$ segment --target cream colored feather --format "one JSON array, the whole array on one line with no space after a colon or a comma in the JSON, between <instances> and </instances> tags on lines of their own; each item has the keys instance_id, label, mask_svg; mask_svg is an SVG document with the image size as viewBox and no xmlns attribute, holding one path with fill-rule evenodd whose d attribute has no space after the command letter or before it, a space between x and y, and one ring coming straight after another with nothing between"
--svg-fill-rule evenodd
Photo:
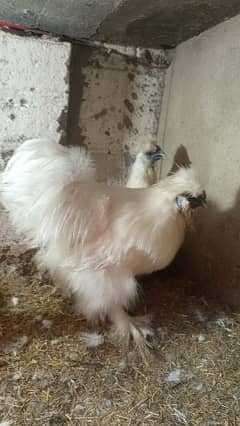
<instances>
[{"instance_id":1,"label":"cream colored feather","mask_svg":"<svg viewBox=\"0 0 240 426\"><path fill-rule=\"evenodd\" d=\"M129 316L126 311L136 299L138 294L138 286L134 276L163 269L172 261L183 242L186 228L186 218L190 209L189 202L180 194L187 193L197 196L201 193L202 189L192 169L182 168L178 172L151 186L155 178L151 162L142 152L137 156L130 175L127 187L113 187L97 183L95 177L95 165L85 150L78 147L67 148L47 140L31 140L22 144L13 156L1 178L1 199L17 231L24 235L28 244L33 247L39 247L37 258L38 264L48 269L57 284L75 295L78 309L87 319L92 321L108 318L112 321L117 335L126 339L132 336L137 344L142 345L150 330L146 323ZM183 197L183 207L180 212L176 202L176 196Z\"/></svg>"}]
</instances>

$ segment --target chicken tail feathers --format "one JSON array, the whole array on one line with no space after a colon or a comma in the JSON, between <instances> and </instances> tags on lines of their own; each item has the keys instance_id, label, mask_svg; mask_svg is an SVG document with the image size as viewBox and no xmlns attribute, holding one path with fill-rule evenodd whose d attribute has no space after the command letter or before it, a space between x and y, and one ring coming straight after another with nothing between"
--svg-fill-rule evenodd
<instances>
[{"instance_id":1,"label":"chicken tail feathers","mask_svg":"<svg viewBox=\"0 0 240 426\"><path fill-rule=\"evenodd\" d=\"M95 180L95 166L85 149L78 146L72 147L66 147L56 143L56 142L43 139L33 139L25 142L18 147L0 178L0 198L3 205L9 212L11 221L19 232L31 234L32 230L37 228L44 214L49 214L49 210L54 204L53 200L60 191L67 185L74 181L87 182Z\"/></svg>"}]
</instances>

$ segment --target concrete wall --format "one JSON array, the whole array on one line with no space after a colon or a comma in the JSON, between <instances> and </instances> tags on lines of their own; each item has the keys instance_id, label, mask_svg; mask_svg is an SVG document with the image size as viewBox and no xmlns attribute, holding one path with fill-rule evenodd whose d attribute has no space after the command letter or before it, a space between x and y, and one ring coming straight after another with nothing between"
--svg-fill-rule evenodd
<instances>
[{"instance_id":1,"label":"concrete wall","mask_svg":"<svg viewBox=\"0 0 240 426\"><path fill-rule=\"evenodd\" d=\"M176 153L176 162L181 162L187 154L192 162L199 172L208 194L209 203L207 211L198 211L198 223L197 230L189 238L184 251L185 257L184 272L194 271L194 276L215 292L219 289L225 300L240 305L240 120L240 15L177 47L175 60L169 73L170 93L168 100L165 104L165 114L166 118L165 127L160 130L168 155L168 159L164 164L163 172L166 173L170 166Z\"/></svg>"},{"instance_id":2,"label":"concrete wall","mask_svg":"<svg viewBox=\"0 0 240 426\"><path fill-rule=\"evenodd\" d=\"M104 51L82 46L58 42L51 39L20 36L0 31L0 101L1 117L0 140L0 171L2 171L17 145L32 137L50 137L67 144L85 144L96 160L99 180L114 180L125 182L129 167L138 149L145 144L157 139L158 129L164 85L166 58L164 52L160 51L153 66L137 62L139 58L128 58L132 50L122 48L124 55L112 52L110 48ZM0 210L1 229L0 234L0 245L13 244L17 239L7 221L5 212Z\"/></svg>"},{"instance_id":3,"label":"concrete wall","mask_svg":"<svg viewBox=\"0 0 240 426\"><path fill-rule=\"evenodd\" d=\"M145 144L157 139L158 129L165 78L165 72L164 65L156 66L144 65L135 58L131 60L128 56L120 55L114 52L108 52L75 45L72 52L69 108L68 131L68 144L85 144L93 155L97 164L99 179L106 181L108 178L124 182L130 165L137 151ZM165 63L163 52L161 62Z\"/></svg>"},{"instance_id":4,"label":"concrete wall","mask_svg":"<svg viewBox=\"0 0 240 426\"><path fill-rule=\"evenodd\" d=\"M4 169L5 164L18 144L29 138L38 137L47 137L59 139L64 135L66 124L65 118L68 101L68 67L70 59L70 44L57 42L38 38L17 36L0 31L0 106L1 116L0 139L0 171ZM13 235L6 222L4 214L1 210L0 215L1 224L0 243L5 245L12 241Z\"/></svg>"}]
</instances>

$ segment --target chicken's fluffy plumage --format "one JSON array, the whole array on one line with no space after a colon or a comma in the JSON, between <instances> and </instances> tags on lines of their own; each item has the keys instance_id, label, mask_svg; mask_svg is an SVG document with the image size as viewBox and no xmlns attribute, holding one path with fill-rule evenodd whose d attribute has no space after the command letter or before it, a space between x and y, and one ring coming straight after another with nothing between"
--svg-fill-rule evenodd
<instances>
[{"instance_id":1,"label":"chicken's fluffy plumage","mask_svg":"<svg viewBox=\"0 0 240 426\"><path fill-rule=\"evenodd\" d=\"M176 204L176 197L185 192L197 196L202 190L193 170L184 168L154 185L147 187L150 164L143 152L138 155L132 169L127 187L113 187L95 182L95 165L85 150L79 147L68 148L47 140L32 140L24 143L17 149L1 178L1 199L16 229L26 237L28 244L39 247L37 258L39 264L48 269L58 285L72 292L75 296L78 308L89 320L103 319L107 316L113 323L119 336L132 336L137 343L142 343L144 335L148 333L148 328L127 315L126 311L135 300L138 292L135 276L163 269L173 260L184 239L186 223L186 215L190 207L186 199L181 213Z\"/></svg>"}]
</instances>

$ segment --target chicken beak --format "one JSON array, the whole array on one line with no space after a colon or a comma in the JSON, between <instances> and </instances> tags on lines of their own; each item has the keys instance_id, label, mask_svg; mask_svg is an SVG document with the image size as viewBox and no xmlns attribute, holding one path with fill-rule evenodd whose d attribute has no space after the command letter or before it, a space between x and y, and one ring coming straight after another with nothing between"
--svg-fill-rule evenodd
<instances>
[{"instance_id":1,"label":"chicken beak","mask_svg":"<svg viewBox=\"0 0 240 426\"><path fill-rule=\"evenodd\" d=\"M206 207L207 201L206 192L204 191L197 197L189 197L188 200L192 209L194 209L200 207Z\"/></svg>"},{"instance_id":2,"label":"chicken beak","mask_svg":"<svg viewBox=\"0 0 240 426\"><path fill-rule=\"evenodd\" d=\"M156 148L156 154L160 155L159 156L159 158L165 158L166 156L166 154L161 147L157 145Z\"/></svg>"},{"instance_id":3,"label":"chicken beak","mask_svg":"<svg viewBox=\"0 0 240 426\"><path fill-rule=\"evenodd\" d=\"M156 145L156 150L154 151L149 151L146 153L147 157L153 161L154 161L154 162L166 157L166 153L164 152L160 146Z\"/></svg>"},{"instance_id":4,"label":"chicken beak","mask_svg":"<svg viewBox=\"0 0 240 426\"><path fill-rule=\"evenodd\" d=\"M203 191L202 195L201 196L201 207L206 207L207 205L207 198L206 191Z\"/></svg>"}]
</instances>

